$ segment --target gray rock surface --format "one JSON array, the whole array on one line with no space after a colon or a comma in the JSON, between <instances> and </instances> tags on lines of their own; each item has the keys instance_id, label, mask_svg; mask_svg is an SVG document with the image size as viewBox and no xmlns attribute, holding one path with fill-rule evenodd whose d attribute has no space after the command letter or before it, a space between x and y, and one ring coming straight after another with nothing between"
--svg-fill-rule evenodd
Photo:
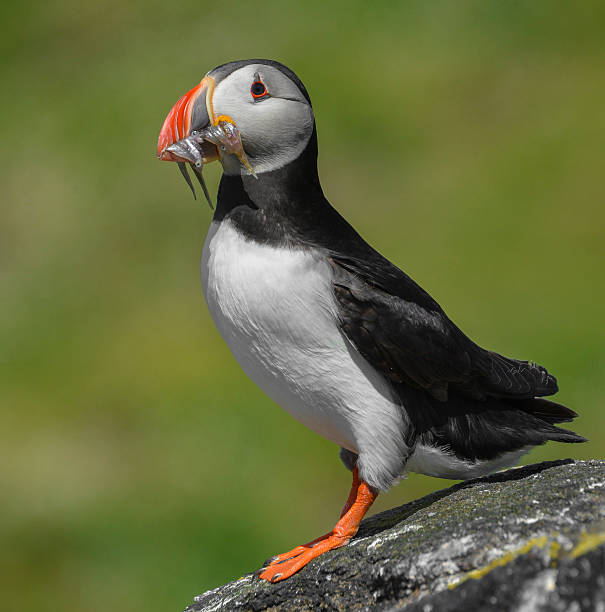
<instances>
[{"instance_id":1,"label":"gray rock surface","mask_svg":"<svg viewBox=\"0 0 605 612\"><path fill-rule=\"evenodd\" d=\"M531 612L542 611L605 611L605 462L562 460L528 466L465 482L365 520L349 545L321 556L288 580L272 585L258 579L252 574L198 596L186 612L218 610L404 610L408 612L499 611Z\"/></svg>"}]
</instances>

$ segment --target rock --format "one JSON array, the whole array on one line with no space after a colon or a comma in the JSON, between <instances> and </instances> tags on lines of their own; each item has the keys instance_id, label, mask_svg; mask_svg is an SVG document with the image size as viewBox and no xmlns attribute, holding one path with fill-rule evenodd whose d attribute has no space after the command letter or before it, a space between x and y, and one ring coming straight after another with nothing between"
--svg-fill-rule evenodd
<instances>
[{"instance_id":1,"label":"rock","mask_svg":"<svg viewBox=\"0 0 605 612\"><path fill-rule=\"evenodd\" d=\"M483 478L465 482L364 520L356 537L347 546L321 556L288 580L272 585L258 579L252 574L198 596L186 612L218 610L363 610L368 608L411 612L486 611L566 611L605 610L605 461L584 461L563 460L521 467Z\"/></svg>"}]
</instances>

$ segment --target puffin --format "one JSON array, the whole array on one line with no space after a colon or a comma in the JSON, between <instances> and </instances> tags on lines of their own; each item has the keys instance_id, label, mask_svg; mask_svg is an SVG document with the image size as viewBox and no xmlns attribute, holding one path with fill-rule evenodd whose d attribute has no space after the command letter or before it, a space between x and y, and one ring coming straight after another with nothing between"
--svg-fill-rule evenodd
<instances>
[{"instance_id":1,"label":"puffin","mask_svg":"<svg viewBox=\"0 0 605 612\"><path fill-rule=\"evenodd\" d=\"M291 69L274 60L254 59L229 62L213 69L175 104L166 117L158 139L157 154L160 160L176 162L193 191L188 169L193 171L210 203L202 172L204 164L219 160L223 169L213 218L204 243L201 261L201 279L206 303L216 327L244 372L274 401L304 425L340 446L340 458L352 475L351 492L333 529L321 537L270 558L256 574L272 584L290 577L319 555L349 543L376 497L411 471L440 478L466 480L516 465L523 454L549 440L576 444L587 439L555 424L572 421L578 414L563 405L543 398L559 391L555 377L537 363L510 358L478 346L450 320L438 303L409 276L367 243L323 195L317 168L318 143L314 113L306 87Z\"/></svg>"}]
</instances>

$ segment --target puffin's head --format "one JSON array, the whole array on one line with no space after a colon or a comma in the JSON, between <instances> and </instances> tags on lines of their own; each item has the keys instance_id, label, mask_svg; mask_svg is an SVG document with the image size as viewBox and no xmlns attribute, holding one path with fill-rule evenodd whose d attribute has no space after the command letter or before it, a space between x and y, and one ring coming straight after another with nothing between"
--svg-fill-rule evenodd
<instances>
[{"instance_id":1,"label":"puffin's head","mask_svg":"<svg viewBox=\"0 0 605 612\"><path fill-rule=\"evenodd\" d=\"M209 72L199 84L179 99L167 116L159 136L157 151L159 159L178 162L181 170L188 180L185 164L189 163L205 189L201 175L202 164L219 159L226 174L249 174L256 175L277 169L296 159L306 147L314 131L314 117L309 97L302 83L292 71L280 63L269 60L243 60L222 65Z\"/></svg>"}]
</instances>

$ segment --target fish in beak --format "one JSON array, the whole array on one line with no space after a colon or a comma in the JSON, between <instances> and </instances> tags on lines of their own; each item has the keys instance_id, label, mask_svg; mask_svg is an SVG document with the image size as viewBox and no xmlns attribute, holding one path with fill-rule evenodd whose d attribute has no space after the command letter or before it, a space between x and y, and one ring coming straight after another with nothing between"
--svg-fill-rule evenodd
<instances>
[{"instance_id":1,"label":"fish in beak","mask_svg":"<svg viewBox=\"0 0 605 612\"><path fill-rule=\"evenodd\" d=\"M205 76L199 84L180 98L167 115L158 138L157 155L160 160L177 162L178 167L195 197L195 191L187 170L187 164L191 167L211 208L213 207L202 173L204 164L217 160L223 154L234 154L251 174L256 176L244 151L240 135L234 121L226 115L216 115L213 103L213 94L216 83L213 77Z\"/></svg>"}]
</instances>

